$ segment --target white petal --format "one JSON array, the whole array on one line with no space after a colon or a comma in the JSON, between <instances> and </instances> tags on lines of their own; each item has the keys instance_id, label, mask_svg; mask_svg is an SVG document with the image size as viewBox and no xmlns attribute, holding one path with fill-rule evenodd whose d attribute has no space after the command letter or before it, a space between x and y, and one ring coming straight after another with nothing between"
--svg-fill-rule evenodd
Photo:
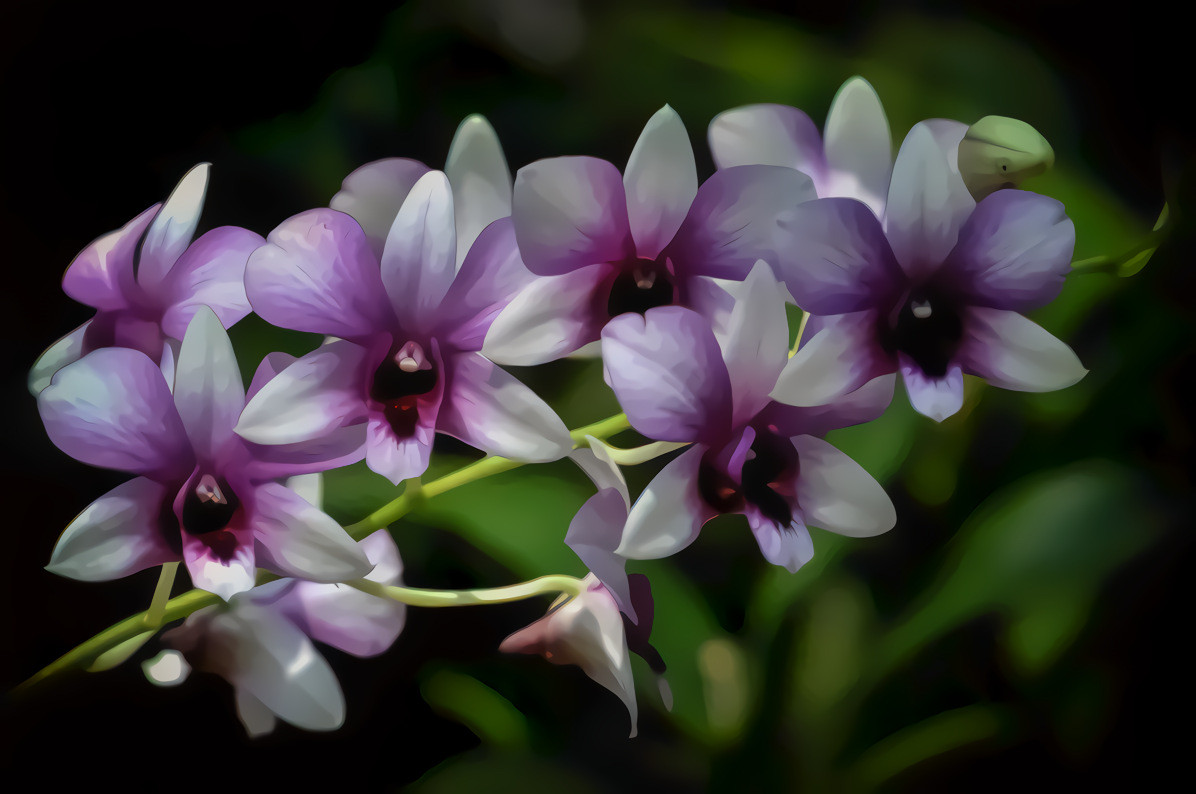
<instances>
[{"instance_id":1,"label":"white petal","mask_svg":"<svg viewBox=\"0 0 1196 794\"><path fill-rule=\"evenodd\" d=\"M295 493L311 505L317 508L322 508L323 502L323 475L320 471L289 477L285 482L286 487Z\"/></svg>"},{"instance_id":2,"label":"white petal","mask_svg":"<svg viewBox=\"0 0 1196 794\"><path fill-rule=\"evenodd\" d=\"M256 560L253 535L249 530L228 528L220 532L230 532L234 537L236 545L229 559L218 559L202 536L193 536L185 531L181 533L183 545L183 557L194 586L215 594L228 601L239 593L246 592L254 588Z\"/></svg>"},{"instance_id":3,"label":"white petal","mask_svg":"<svg viewBox=\"0 0 1196 794\"><path fill-rule=\"evenodd\" d=\"M957 364L952 365L942 377L931 377L926 375L917 364L901 352L898 357L900 369L910 402L916 411L936 421L941 422L957 413L962 406L963 400L963 384L961 367Z\"/></svg>"},{"instance_id":4,"label":"white petal","mask_svg":"<svg viewBox=\"0 0 1196 794\"><path fill-rule=\"evenodd\" d=\"M389 425L380 417L370 417L368 424L366 450L366 463L371 470L385 477L396 485L406 479L422 475L428 466L436 427L424 420L417 424L414 436L402 439L397 438Z\"/></svg>"},{"instance_id":5,"label":"white petal","mask_svg":"<svg viewBox=\"0 0 1196 794\"><path fill-rule=\"evenodd\" d=\"M39 356L28 375L28 388L35 397L49 385L53 375L61 368L77 360L82 356L83 338L91 321L89 320L53 344Z\"/></svg>"},{"instance_id":6,"label":"white petal","mask_svg":"<svg viewBox=\"0 0 1196 794\"><path fill-rule=\"evenodd\" d=\"M795 355L786 363L771 394L772 399L787 405L811 407L829 404L838 397L855 390L874 378L893 370L893 364L875 342L875 312L863 311L827 319L823 328L801 345Z\"/></svg>"},{"instance_id":7,"label":"white petal","mask_svg":"<svg viewBox=\"0 0 1196 794\"><path fill-rule=\"evenodd\" d=\"M1031 392L1045 392L1064 388L1078 382L1087 372L1071 348L1031 320L1015 312L976 307L970 307L965 322L965 339L960 358L967 371L982 377L994 385L1011 390Z\"/></svg>"},{"instance_id":8,"label":"white petal","mask_svg":"<svg viewBox=\"0 0 1196 794\"><path fill-rule=\"evenodd\" d=\"M609 488L619 491L626 505L630 506L630 498L625 479L619 466L611 458L608 445L604 442L591 436L586 436L589 447L578 448L569 454L570 459L579 466L591 480L599 491Z\"/></svg>"},{"instance_id":9,"label":"white petal","mask_svg":"<svg viewBox=\"0 0 1196 794\"><path fill-rule=\"evenodd\" d=\"M791 440L799 455L800 469L797 485L797 500L808 524L851 537L867 537L877 535L892 529L896 522L896 509L880 484L852 459L825 441L811 436L796 436Z\"/></svg>"},{"instance_id":10,"label":"white petal","mask_svg":"<svg viewBox=\"0 0 1196 794\"><path fill-rule=\"evenodd\" d=\"M793 168L821 181L825 168L821 140L816 126L804 112L792 107L774 104L757 104L732 109L719 114L710 124L708 135L711 151L718 168L723 169L743 165L767 165Z\"/></svg>"},{"instance_id":11,"label":"white petal","mask_svg":"<svg viewBox=\"0 0 1196 794\"><path fill-rule=\"evenodd\" d=\"M231 342L219 319L209 307L201 306L188 326L175 368L174 401L197 456L205 460L213 460L219 452L234 436L233 432L245 403L245 391Z\"/></svg>"},{"instance_id":12,"label":"white petal","mask_svg":"<svg viewBox=\"0 0 1196 794\"><path fill-rule=\"evenodd\" d=\"M275 728L277 721L273 713L257 698L244 689L238 689L235 693L236 708L238 717L249 736L255 738L272 733Z\"/></svg>"},{"instance_id":13,"label":"white petal","mask_svg":"<svg viewBox=\"0 0 1196 794\"><path fill-rule=\"evenodd\" d=\"M683 122L671 106L665 105L650 118L633 149L623 178L631 231L640 258L654 259L673 237L687 214L697 192L698 181L693 150Z\"/></svg>"},{"instance_id":14,"label":"white petal","mask_svg":"<svg viewBox=\"0 0 1196 794\"><path fill-rule=\"evenodd\" d=\"M874 89L864 78L856 76L849 79L841 86L831 104L824 130L824 144L828 168L834 172L849 175L858 186L857 194L835 190L827 195L841 195L861 200L869 206L878 217L882 214L892 169L892 146L889 127L882 105Z\"/></svg>"},{"instance_id":15,"label":"white petal","mask_svg":"<svg viewBox=\"0 0 1196 794\"><path fill-rule=\"evenodd\" d=\"M400 208L387 238L381 261L382 280L396 315L412 328L428 327L455 275L457 266L456 239L452 190L445 173L434 171L422 177L415 185Z\"/></svg>"},{"instance_id":16,"label":"white petal","mask_svg":"<svg viewBox=\"0 0 1196 794\"><path fill-rule=\"evenodd\" d=\"M211 164L201 163L192 168L184 175L150 225L141 244L138 262L137 281L143 287L151 290L161 283L189 244L197 228L205 197Z\"/></svg>"},{"instance_id":17,"label":"white petal","mask_svg":"<svg viewBox=\"0 0 1196 794\"><path fill-rule=\"evenodd\" d=\"M793 574L813 558L814 552L812 540L806 527L801 523L796 521L789 526L781 527L774 522L752 512L749 516L749 525L764 557L771 563L784 568Z\"/></svg>"},{"instance_id":18,"label":"white petal","mask_svg":"<svg viewBox=\"0 0 1196 794\"><path fill-rule=\"evenodd\" d=\"M181 684L187 679L191 671L191 666L180 652L176 650L167 649L162 651L153 658L142 662L142 669L148 680L158 686L171 687Z\"/></svg>"},{"instance_id":19,"label":"white petal","mask_svg":"<svg viewBox=\"0 0 1196 794\"><path fill-rule=\"evenodd\" d=\"M601 327L592 307L594 291L606 270L605 265L594 265L561 275L539 277L521 291L496 317L487 334L482 350L483 354L497 363L516 366L531 366L555 360L575 351L586 343L597 338Z\"/></svg>"},{"instance_id":20,"label":"white petal","mask_svg":"<svg viewBox=\"0 0 1196 794\"><path fill-rule=\"evenodd\" d=\"M339 524L326 514L283 485L276 483L265 483L254 489L253 498L252 528L257 541L269 558L261 560L262 567L269 567L281 574L319 582L340 582L365 576L373 568L362 551Z\"/></svg>"},{"instance_id":21,"label":"white petal","mask_svg":"<svg viewBox=\"0 0 1196 794\"><path fill-rule=\"evenodd\" d=\"M475 114L466 118L457 129L448 153L445 170L455 201L456 245L458 267L482 230L493 221L511 215L512 178L498 138L493 128L483 116Z\"/></svg>"},{"instance_id":22,"label":"white petal","mask_svg":"<svg viewBox=\"0 0 1196 794\"><path fill-rule=\"evenodd\" d=\"M415 183L431 169L422 163L405 158L388 158L369 163L356 169L343 180L342 188L331 200L329 206L354 218L362 228L376 258L380 260L386 239L400 207Z\"/></svg>"},{"instance_id":23,"label":"white petal","mask_svg":"<svg viewBox=\"0 0 1196 794\"><path fill-rule=\"evenodd\" d=\"M706 445L696 444L664 467L650 483L632 507L625 526L622 540L614 553L632 559L654 559L669 556L691 544L697 537L701 526L715 515L715 511L705 504L698 492L698 474L703 455L707 450Z\"/></svg>"}]
</instances>

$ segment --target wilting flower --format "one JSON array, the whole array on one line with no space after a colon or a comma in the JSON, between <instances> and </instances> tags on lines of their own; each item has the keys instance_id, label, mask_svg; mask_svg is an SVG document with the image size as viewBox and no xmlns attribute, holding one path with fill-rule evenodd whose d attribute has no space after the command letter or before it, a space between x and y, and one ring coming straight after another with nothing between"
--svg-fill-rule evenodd
<instances>
[{"instance_id":1,"label":"wilting flower","mask_svg":"<svg viewBox=\"0 0 1196 794\"><path fill-rule=\"evenodd\" d=\"M1069 270L1075 229L1059 201L1022 190L1000 189L976 204L956 168L956 151L966 127L942 120L916 124L903 143L895 164L883 221L858 201L839 198L820 199L797 208L787 222L804 243L795 252L793 267L779 271L799 306L817 316L809 329L817 332L798 355L818 377L803 383L783 383L795 404L813 405L830 393L849 391L878 376L900 370L914 409L941 422L963 404L963 373L977 375L998 386L1019 391L1050 391L1076 383L1086 372L1070 348L1020 313L1046 304L1058 294Z\"/></svg>"},{"instance_id":2,"label":"wilting flower","mask_svg":"<svg viewBox=\"0 0 1196 794\"><path fill-rule=\"evenodd\" d=\"M524 282L526 276L508 219L496 220L481 233L458 269L452 191L443 172L428 172L416 182L395 217L379 261L362 228L351 216L329 209L311 210L284 221L252 256L246 270L246 288L257 313L277 326L338 337L285 369L248 403L236 431L257 444L308 443L352 426L364 441L367 466L395 482L422 474L427 467L435 431L447 433L489 453L530 461L550 461L567 454L572 445L564 424L534 392L477 352L495 314Z\"/></svg>"},{"instance_id":3,"label":"wilting flower","mask_svg":"<svg viewBox=\"0 0 1196 794\"><path fill-rule=\"evenodd\" d=\"M883 213L892 167L892 150L889 126L877 93L866 80L857 76L846 81L834 96L828 113L823 137L807 114L793 107L775 104L759 104L740 107L720 113L711 123L708 132L709 145L716 165L721 169L752 164L792 167L811 177L819 197L849 197L862 201L878 215Z\"/></svg>"},{"instance_id":4,"label":"wilting flower","mask_svg":"<svg viewBox=\"0 0 1196 794\"><path fill-rule=\"evenodd\" d=\"M263 242L259 235L241 228L228 226L214 229L192 242L206 193L209 165L203 162L188 171L164 204L154 204L120 229L96 239L74 259L63 278L63 289L71 298L97 309L97 315L50 347L36 362L29 376L29 388L35 395L47 386L54 372L94 350L109 347L123 347L138 350L169 369L181 338L199 307L210 306L226 329L250 312L243 285L244 267L250 253Z\"/></svg>"},{"instance_id":5,"label":"wilting flower","mask_svg":"<svg viewBox=\"0 0 1196 794\"><path fill-rule=\"evenodd\" d=\"M852 460L819 437L830 430L879 417L891 398L893 377L882 378L830 404L801 408L781 403L789 399L778 379L800 382L805 376L797 359L789 359L783 294L768 268L759 262L744 283L725 284L735 299L728 313L709 320L682 307L662 307L616 319L602 333L606 376L634 428L652 439L695 443L656 475L631 509L617 555L638 559L667 557L694 542L703 523L722 513L744 513L765 558L794 572L814 553L807 525L857 537L883 533L895 525L895 509L879 484Z\"/></svg>"},{"instance_id":6,"label":"wilting flower","mask_svg":"<svg viewBox=\"0 0 1196 794\"><path fill-rule=\"evenodd\" d=\"M140 475L96 500L66 529L55 548L48 569L64 576L89 581L113 579L166 562L183 560L196 586L227 598L253 587L255 565L282 574L323 582L341 581L366 575L371 566L343 529L330 517L275 480L279 477L325 469L331 455L323 446L309 451L300 445L262 455L232 432L246 399L230 340L214 312L201 306L188 327L177 361L173 392L159 367L141 352L122 348L100 349L59 371L37 401L48 435L57 447L81 462Z\"/></svg>"},{"instance_id":7,"label":"wilting flower","mask_svg":"<svg viewBox=\"0 0 1196 794\"><path fill-rule=\"evenodd\" d=\"M611 317L664 305L699 305L710 288L708 277L742 279L759 258L777 266L797 242L778 223L778 217L815 194L808 177L791 169L771 166L747 166L719 171L699 187L692 147L681 119L667 104L650 119L631 153L624 175L610 162L590 157L560 157L537 161L519 170L514 185L512 223L526 267L541 276L520 293L492 324L483 352L502 363L532 365L562 357L596 340Z\"/></svg>"},{"instance_id":8,"label":"wilting flower","mask_svg":"<svg viewBox=\"0 0 1196 794\"><path fill-rule=\"evenodd\" d=\"M391 646L405 625L406 605L370 595L348 586L287 579L279 579L235 596L226 604L200 609L162 637L164 643L183 655L185 661L175 663L175 675L164 680L155 670L146 670L154 682L166 685L178 683L187 666L220 675L234 685L238 716L251 737L272 732L276 717L306 730L335 731L345 722L344 697L330 665L311 643L313 639L359 657L377 656ZM366 578L387 585L400 584L402 565L394 542L387 531L381 529L358 544L374 568Z\"/></svg>"}]
</instances>

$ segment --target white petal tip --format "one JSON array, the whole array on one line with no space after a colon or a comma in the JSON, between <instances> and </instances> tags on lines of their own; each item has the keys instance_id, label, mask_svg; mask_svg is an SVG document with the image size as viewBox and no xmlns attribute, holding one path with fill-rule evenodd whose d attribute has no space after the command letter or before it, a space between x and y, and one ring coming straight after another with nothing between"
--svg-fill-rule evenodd
<instances>
[{"instance_id":1,"label":"white petal tip","mask_svg":"<svg viewBox=\"0 0 1196 794\"><path fill-rule=\"evenodd\" d=\"M175 650L164 650L156 656L142 663L142 669L147 679L156 686L169 687L176 686L184 682L188 677L192 669L190 665L180 652Z\"/></svg>"}]
</instances>

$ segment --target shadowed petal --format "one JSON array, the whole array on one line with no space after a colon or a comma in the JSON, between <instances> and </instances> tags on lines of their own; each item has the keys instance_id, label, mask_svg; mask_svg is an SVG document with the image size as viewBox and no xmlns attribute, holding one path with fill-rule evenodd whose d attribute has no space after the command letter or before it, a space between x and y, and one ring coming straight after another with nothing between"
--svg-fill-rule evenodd
<instances>
[{"instance_id":1,"label":"shadowed petal","mask_svg":"<svg viewBox=\"0 0 1196 794\"><path fill-rule=\"evenodd\" d=\"M283 485L276 483L263 483L253 490L252 531L263 552L259 564L281 574L318 582L340 582L365 576L372 568L365 555L339 524L326 514Z\"/></svg>"},{"instance_id":2,"label":"shadowed petal","mask_svg":"<svg viewBox=\"0 0 1196 794\"><path fill-rule=\"evenodd\" d=\"M719 513L703 501L698 488L698 475L703 455L709 449L704 445L698 444L683 453L664 467L648 485L629 513L621 541L614 553L630 559L654 559L669 556L690 545L697 537L701 526Z\"/></svg>"},{"instance_id":3,"label":"shadowed petal","mask_svg":"<svg viewBox=\"0 0 1196 794\"><path fill-rule=\"evenodd\" d=\"M141 242L138 256L136 277L139 284L153 294L165 279L179 258L189 245L197 227L205 198L210 168L209 163L200 163L188 171L179 182L152 221Z\"/></svg>"},{"instance_id":4,"label":"shadowed petal","mask_svg":"<svg viewBox=\"0 0 1196 794\"><path fill-rule=\"evenodd\" d=\"M892 147L888 122L878 96L873 88L864 78L856 76L849 79L841 86L831 103L825 126L825 150L827 165L832 174L829 191L820 195L845 196L862 200L879 217L882 213L892 170ZM851 186L840 175L850 175Z\"/></svg>"},{"instance_id":5,"label":"shadowed petal","mask_svg":"<svg viewBox=\"0 0 1196 794\"><path fill-rule=\"evenodd\" d=\"M91 321L90 320L54 343L41 354L30 370L27 383L30 391L35 397L50 384L52 377L59 369L79 359L83 354L84 337Z\"/></svg>"},{"instance_id":6,"label":"shadowed petal","mask_svg":"<svg viewBox=\"0 0 1196 794\"><path fill-rule=\"evenodd\" d=\"M635 256L627 212L627 200L621 176L617 168L609 162L591 157L558 157L535 162L520 169L515 178L512 215L517 240L525 263L532 272L543 275L559 275L591 264L621 261Z\"/></svg>"},{"instance_id":7,"label":"shadowed petal","mask_svg":"<svg viewBox=\"0 0 1196 794\"><path fill-rule=\"evenodd\" d=\"M250 255L265 242L259 234L237 227L227 226L212 230L195 240L181 256L165 281L170 304L162 318L162 328L166 335L181 340L191 319L200 307L206 305L214 311L224 328L229 328L251 311L244 284L245 267Z\"/></svg>"},{"instance_id":8,"label":"shadowed petal","mask_svg":"<svg viewBox=\"0 0 1196 794\"><path fill-rule=\"evenodd\" d=\"M955 414L962 407L963 393L962 370L958 364L951 365L944 376L938 377L927 376L915 362L903 353L898 353L899 367L912 407L918 412L939 422Z\"/></svg>"},{"instance_id":9,"label":"shadowed petal","mask_svg":"<svg viewBox=\"0 0 1196 794\"><path fill-rule=\"evenodd\" d=\"M789 405L809 407L829 404L841 395L854 391L872 379L896 370L895 362L880 346L876 339L876 313L872 310L824 318L821 329L801 345L796 353L784 367L771 394L774 400Z\"/></svg>"},{"instance_id":10,"label":"shadowed petal","mask_svg":"<svg viewBox=\"0 0 1196 794\"><path fill-rule=\"evenodd\" d=\"M252 529L227 527L218 531L198 536L182 531L182 556L195 587L215 594L227 601L237 594L254 588L256 559ZM213 548L212 543L219 543L221 547L219 555Z\"/></svg>"},{"instance_id":11,"label":"shadowed petal","mask_svg":"<svg viewBox=\"0 0 1196 794\"><path fill-rule=\"evenodd\" d=\"M715 337L708 323L697 313L681 307L669 306L651 309L644 315L626 313L607 324L602 333L605 381L612 387L631 424L637 431L650 438L667 441L692 441L717 436L729 430L731 417L731 383Z\"/></svg>"},{"instance_id":12,"label":"shadowed petal","mask_svg":"<svg viewBox=\"0 0 1196 794\"><path fill-rule=\"evenodd\" d=\"M609 266L600 264L581 268L558 276L544 276L535 279L520 292L496 316L489 328L481 352L497 363L517 366L532 366L561 358L598 339L603 325L609 319L604 311L600 313L595 308L594 293L609 272Z\"/></svg>"},{"instance_id":13,"label":"shadowed petal","mask_svg":"<svg viewBox=\"0 0 1196 794\"><path fill-rule=\"evenodd\" d=\"M515 239L513 225L508 217L493 222L481 232L448 290L438 313L436 336L459 350L475 351L480 349L488 331L498 315L534 278L523 264Z\"/></svg>"},{"instance_id":14,"label":"shadowed petal","mask_svg":"<svg viewBox=\"0 0 1196 794\"><path fill-rule=\"evenodd\" d=\"M708 133L709 145L717 167L723 169L744 165L769 165L796 169L816 180L822 180L825 170L822 142L816 126L806 113L796 108L777 104L755 104L722 112L711 122Z\"/></svg>"},{"instance_id":15,"label":"shadowed petal","mask_svg":"<svg viewBox=\"0 0 1196 794\"><path fill-rule=\"evenodd\" d=\"M434 171L426 174L415 184L400 208L389 234L381 260L381 278L395 314L407 328L426 329L435 321L435 314L456 274L456 237L452 191L445 173Z\"/></svg>"},{"instance_id":16,"label":"shadowed petal","mask_svg":"<svg viewBox=\"0 0 1196 794\"><path fill-rule=\"evenodd\" d=\"M329 207L354 217L363 230L376 262L381 260L385 242L400 207L415 183L431 169L417 161L405 158L388 158L366 164L353 171L343 181L341 190L333 196Z\"/></svg>"},{"instance_id":17,"label":"shadowed petal","mask_svg":"<svg viewBox=\"0 0 1196 794\"><path fill-rule=\"evenodd\" d=\"M134 261L138 244L162 205L155 204L127 223L122 228L99 237L74 258L63 277L63 291L75 300L98 309L110 311L128 307L137 293L134 281Z\"/></svg>"},{"instance_id":18,"label":"shadowed petal","mask_svg":"<svg viewBox=\"0 0 1196 794\"><path fill-rule=\"evenodd\" d=\"M826 404L803 407L790 406L779 402L771 403L760 416L759 422L762 426L775 425L778 434L791 437L797 435L823 436L831 430L857 425L879 418L892 401L896 380L896 373L891 373L873 379L857 389L841 396Z\"/></svg>"},{"instance_id":19,"label":"shadowed petal","mask_svg":"<svg viewBox=\"0 0 1196 794\"><path fill-rule=\"evenodd\" d=\"M800 471L796 485L797 499L807 524L850 537L869 537L886 532L896 525L896 513L893 504L879 483L857 463L827 442L807 435L791 438L800 460Z\"/></svg>"},{"instance_id":20,"label":"shadowed petal","mask_svg":"<svg viewBox=\"0 0 1196 794\"><path fill-rule=\"evenodd\" d=\"M1032 321L1015 312L977 307L970 307L965 322L965 337L958 358L965 371L982 377L995 386L1017 391L1042 392L1058 390L1077 383L1087 372L1073 351L1064 343Z\"/></svg>"},{"instance_id":21,"label":"shadowed petal","mask_svg":"<svg viewBox=\"0 0 1196 794\"><path fill-rule=\"evenodd\" d=\"M410 437L399 439L384 419L372 416L368 423L366 447L366 461L369 468L397 485L404 480L422 475L428 466L435 432L435 415L429 418L421 416L415 427L415 433Z\"/></svg>"},{"instance_id":22,"label":"shadowed petal","mask_svg":"<svg viewBox=\"0 0 1196 794\"><path fill-rule=\"evenodd\" d=\"M612 487L600 491L584 503L569 525L565 541L597 579L604 584L621 610L634 622L638 621L625 568L626 560L613 552L619 545L628 513L628 507L619 491Z\"/></svg>"},{"instance_id":23,"label":"shadowed petal","mask_svg":"<svg viewBox=\"0 0 1196 794\"><path fill-rule=\"evenodd\" d=\"M807 529L797 518L791 525L782 527L751 509L747 514L749 526L765 559L773 564L784 568L791 573L795 573L814 557L813 544Z\"/></svg>"},{"instance_id":24,"label":"shadowed petal","mask_svg":"<svg viewBox=\"0 0 1196 794\"><path fill-rule=\"evenodd\" d=\"M683 122L670 106L666 105L651 117L633 148L623 179L631 231L639 257L653 260L674 236L689 210L698 189L696 166L693 151Z\"/></svg>"},{"instance_id":25,"label":"shadowed petal","mask_svg":"<svg viewBox=\"0 0 1196 794\"><path fill-rule=\"evenodd\" d=\"M50 562L46 567L50 572L82 581L103 581L122 577L138 571L178 559L178 555L165 543L159 523L162 506L169 496L165 487L144 477L138 477L115 488L89 505L65 530L54 548Z\"/></svg>"},{"instance_id":26,"label":"shadowed petal","mask_svg":"<svg viewBox=\"0 0 1196 794\"><path fill-rule=\"evenodd\" d=\"M141 352L120 348L105 348L94 352L59 371L39 396L38 405L47 433L54 444L76 460L92 465L148 475L163 481L191 470L193 458L186 432L175 408L171 393L160 369Z\"/></svg>"},{"instance_id":27,"label":"shadowed petal","mask_svg":"<svg viewBox=\"0 0 1196 794\"><path fill-rule=\"evenodd\" d=\"M512 178L498 138L493 128L483 116L474 113L461 122L453 138L446 161L445 171L455 198L455 221L457 236L457 260L460 265L479 234L494 221L511 215L512 193Z\"/></svg>"},{"instance_id":28,"label":"shadowed petal","mask_svg":"<svg viewBox=\"0 0 1196 794\"><path fill-rule=\"evenodd\" d=\"M215 461L222 448L235 438L233 432L245 403L245 394L239 370L230 339L214 312L206 306L200 306L186 331L176 366L174 389L174 401L194 451L201 460Z\"/></svg>"}]
</instances>

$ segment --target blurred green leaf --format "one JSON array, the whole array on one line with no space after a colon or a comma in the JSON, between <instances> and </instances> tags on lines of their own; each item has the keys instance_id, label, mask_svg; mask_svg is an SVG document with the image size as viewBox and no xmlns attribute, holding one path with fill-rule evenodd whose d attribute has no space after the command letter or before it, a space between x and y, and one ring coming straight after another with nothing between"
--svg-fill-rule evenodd
<instances>
[{"instance_id":1,"label":"blurred green leaf","mask_svg":"<svg viewBox=\"0 0 1196 794\"><path fill-rule=\"evenodd\" d=\"M509 750L525 749L529 740L526 718L513 704L500 694L477 679L467 675L446 670L439 670L432 673L421 685L420 690L426 702L440 715L454 719L467 727L486 744Z\"/></svg>"}]
</instances>

